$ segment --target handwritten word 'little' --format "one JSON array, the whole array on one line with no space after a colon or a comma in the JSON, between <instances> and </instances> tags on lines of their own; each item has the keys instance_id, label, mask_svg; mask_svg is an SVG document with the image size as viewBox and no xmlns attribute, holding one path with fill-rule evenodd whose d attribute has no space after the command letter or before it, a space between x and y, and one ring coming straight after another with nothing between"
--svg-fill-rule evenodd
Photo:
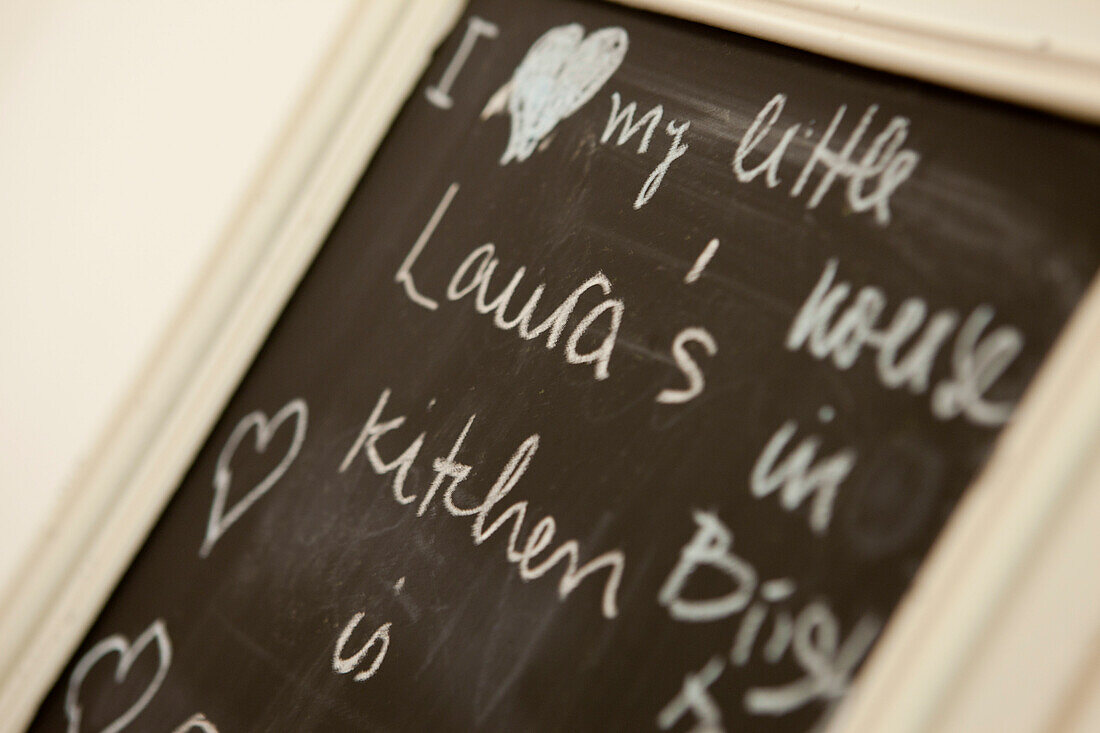
<instances>
[{"instance_id":1,"label":"handwritten word 'little'","mask_svg":"<svg viewBox=\"0 0 1100 733\"><path fill-rule=\"evenodd\" d=\"M909 119L895 115L872 141L858 161L852 159L878 111L878 105L869 106L841 148L834 150L829 147L847 112L847 105L840 105L826 131L815 146L789 191L791 197L801 197L818 166L821 165L822 175L806 203L807 210L816 208L838 178L847 180L845 195L848 204L855 213L873 210L876 222L883 226L890 222L889 198L910 178L921 157L914 150L900 148L908 136ZM782 114L788 97L776 93L760 111L741 139L732 162L733 171L740 182L747 184L763 174L767 187L774 188L782 182L779 173L780 165L801 129L804 138L812 135L812 128L798 123L790 125L769 151L761 149Z\"/></svg>"}]
</instances>

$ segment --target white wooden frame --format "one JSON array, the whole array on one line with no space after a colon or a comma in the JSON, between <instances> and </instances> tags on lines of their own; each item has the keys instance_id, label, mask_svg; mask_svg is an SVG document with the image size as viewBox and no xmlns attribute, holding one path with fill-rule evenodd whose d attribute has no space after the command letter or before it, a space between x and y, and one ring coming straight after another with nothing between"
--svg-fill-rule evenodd
<instances>
[{"instance_id":1,"label":"white wooden frame","mask_svg":"<svg viewBox=\"0 0 1100 733\"><path fill-rule=\"evenodd\" d=\"M23 729L149 532L270 329L440 39L454 24L463 0L362 0L348 17L307 97L302 100L192 293L81 474L71 484L49 529L0 603L0 731ZM951 696L983 647L996 642L995 618L1020 597L1020 583L1042 586L1043 574L1027 570L1070 505L1100 516L1093 489L1100 478L1100 360L1090 358L1100 343L1100 285L1094 284L998 443L993 459L969 491L887 630L832 727L833 731L942 731L974 710ZM975 27L929 28L885 12L862 11L832 0L618 0L623 3L696 20L873 66L1093 121L1100 120L1100 60L1037 49L1013 38L991 38ZM1017 694L1001 711L1048 722L1064 714L1058 685L1079 677L1088 654L1071 652L1085 632L1054 614L1025 614L1029 631L1066 650L1041 690ZM1100 604L1100 574L1091 571L1062 596L1066 602ZM987 695L1014 678L1003 666L983 679ZM1085 624L1100 630L1100 613L1092 612ZM1060 568L1055 552L1044 567Z\"/></svg>"}]
</instances>

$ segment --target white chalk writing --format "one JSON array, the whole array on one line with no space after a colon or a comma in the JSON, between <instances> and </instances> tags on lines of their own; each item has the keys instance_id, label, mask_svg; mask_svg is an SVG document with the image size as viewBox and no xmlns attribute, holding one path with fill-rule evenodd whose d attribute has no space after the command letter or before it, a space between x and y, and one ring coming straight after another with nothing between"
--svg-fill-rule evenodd
<instances>
[{"instance_id":1,"label":"white chalk writing","mask_svg":"<svg viewBox=\"0 0 1100 733\"><path fill-rule=\"evenodd\" d=\"M894 116L866 149L858 162L852 159L878 111L878 105L869 106L839 151L831 150L830 145L847 111L847 105L840 105L826 131L815 146L789 191L791 197L800 197L819 165L823 171L816 187L806 202L806 208L812 209L818 206L838 178L847 179L845 193L848 204L855 213L873 210L876 223L885 226L890 220L890 198L902 184L910 178L920 160L919 153L901 147L907 138L910 122L906 117ZM787 99L785 94L776 94L762 108L740 140L732 162L733 171L740 182L747 184L763 174L766 185L772 189L781 183L780 166L801 128L807 138L813 130L798 123L788 126L773 147L761 158L754 155L770 134L784 109ZM749 157L760 158L753 164L747 163Z\"/></svg>"},{"instance_id":2,"label":"white chalk writing","mask_svg":"<svg viewBox=\"0 0 1100 733\"><path fill-rule=\"evenodd\" d=\"M608 121L600 139L601 143L606 143L611 140L616 128L620 128L616 141L617 145L622 146L631 140L644 127L645 131L640 140L637 149L638 154L647 153L655 130L662 120L663 106L659 104L651 108L635 122L634 115L637 110L637 102L631 102L623 107L618 91L611 94L612 106ZM639 209L653 197L672 163L685 154L689 146L682 143L682 137L690 125L689 121L678 123L674 120L670 120L665 129L667 133L672 139L667 153L646 179L633 203L633 209Z\"/></svg>"},{"instance_id":3,"label":"white chalk writing","mask_svg":"<svg viewBox=\"0 0 1100 733\"><path fill-rule=\"evenodd\" d=\"M263 412L257 410L247 415L238 423L218 457L213 483L215 495L209 516L205 536L199 552L200 556L207 557L215 544L224 533L283 476L300 451L306 434L308 409L305 401L299 398L290 401L269 420ZM262 481L247 491L242 498L227 511L226 504L233 476L230 464L240 444L248 433L255 429L256 435L254 443L257 452L264 452L283 423L293 418L293 437L287 451Z\"/></svg>"},{"instance_id":4,"label":"white chalk writing","mask_svg":"<svg viewBox=\"0 0 1100 733\"><path fill-rule=\"evenodd\" d=\"M618 616L617 596L625 565L625 557L621 550L607 551L580 565L580 545L576 539L565 540L536 564L531 565L553 542L557 529L557 520L552 516L545 516L533 525L521 547L520 536L528 511L528 501L516 501L491 519L491 514L507 497L525 473L539 446L540 436L534 433L522 441L480 502L460 506L456 493L463 481L472 475L473 467L456 459L475 419L471 414L446 457L436 458L432 463L434 479L421 500L416 516L423 515L443 485L447 483L441 502L447 512L453 517L472 517L471 533L474 544L479 546L511 521L511 528L505 548L506 560L518 566L522 581L538 579L560 564L565 565L558 583L558 597L564 600L587 578L602 570L606 572L601 605L602 616L609 619ZM405 421L404 415L382 422L382 414L391 395L387 388L380 396L373 411L340 466L340 472L346 472L358 456L364 455L376 475L394 474L390 485L394 497L401 505L416 501L417 496L404 494L404 482L423 445L425 433L421 433L393 460L386 462L379 453L377 443L382 437L401 427Z\"/></svg>"},{"instance_id":5,"label":"white chalk writing","mask_svg":"<svg viewBox=\"0 0 1100 733\"><path fill-rule=\"evenodd\" d=\"M127 727L149 704L161 686L171 664L172 656L172 645L165 622L158 618L131 643L122 634L115 634L98 642L81 657L70 676L65 696L64 709L67 720L69 733L78 733L81 728L83 705L81 701L81 689L88 672L108 655L115 654L118 658L112 678L117 686L125 682L133 665L148 647L155 651L157 660L156 670L136 700L118 717L102 729L102 733L115 733Z\"/></svg>"},{"instance_id":6,"label":"white chalk writing","mask_svg":"<svg viewBox=\"0 0 1100 733\"><path fill-rule=\"evenodd\" d=\"M733 533L714 512L695 511L696 532L682 549L680 558L663 585L657 598L674 620L692 623L718 622L743 613L727 657L735 667L743 667L754 653L772 605L787 602L796 592L795 582L786 577L760 582L753 564L733 552ZM825 600L811 600L796 615L783 608L772 611L774 618L772 632L761 650L766 662L773 665L789 655L804 675L784 685L749 687L743 698L744 709L752 715L785 715L818 700L832 706L847 690L858 665L863 660L883 625L873 613L861 616L843 643L840 639L840 624ZM726 659L716 656L711 658L700 672L688 672L680 692L658 713L657 726L666 730L690 712L702 730L723 731L721 713L709 691L728 667ZM684 597L693 575L701 569L727 577L731 589L722 595L699 598Z\"/></svg>"},{"instance_id":7,"label":"white chalk writing","mask_svg":"<svg viewBox=\"0 0 1100 733\"><path fill-rule=\"evenodd\" d=\"M822 440L816 436L805 438L781 460L781 455L797 431L797 423L792 420L783 424L770 439L755 464L750 479L751 494L758 499L779 490L781 507L789 511L797 509L810 495L814 496L809 522L814 533L823 534L829 526L837 493L842 482L847 478L855 463L857 452L853 449L844 449L818 461L817 454Z\"/></svg>"},{"instance_id":8,"label":"white chalk writing","mask_svg":"<svg viewBox=\"0 0 1100 733\"><path fill-rule=\"evenodd\" d=\"M925 322L928 307L920 298L909 298L901 303L889 325L884 330L876 327L886 307L887 297L879 287L864 286L842 313L837 312L853 290L848 282L834 282L838 267L837 260L831 259L813 290L800 309L787 334L786 347L792 351L805 348L818 360L830 359L838 369L847 370L853 366L865 348L877 351L875 366L881 383L891 389L905 387L915 395L928 392L934 362L942 347L958 325L958 314L945 308L931 317L904 355L900 352ZM1006 422L1014 406L1012 402L989 402L984 396L1010 366L1023 347L1023 335L1013 326L1001 326L983 337L982 333L993 319L994 310L986 304L974 309L956 335L951 363L952 376L936 386L930 407L936 417L945 420L961 415L975 425L996 426Z\"/></svg>"},{"instance_id":9,"label":"white chalk writing","mask_svg":"<svg viewBox=\"0 0 1100 733\"><path fill-rule=\"evenodd\" d=\"M344 649L354 631L365 616L364 612L357 612L345 626L338 638L333 654L333 670L341 674L350 674L359 668L375 645L379 647L373 659L366 669L356 673L353 678L357 682L363 682L373 677L379 670L389 649L391 622L387 622L379 626L359 650L349 657L344 657Z\"/></svg>"},{"instance_id":10,"label":"white chalk writing","mask_svg":"<svg viewBox=\"0 0 1100 733\"><path fill-rule=\"evenodd\" d=\"M475 44L480 37L496 38L499 32L496 25L477 16L471 16L468 22L467 29L451 61L444 71L438 84L430 86L425 90L426 97L432 104L442 109L450 109L453 105L453 100L450 96L450 91L459 73L465 64L473 50Z\"/></svg>"}]
</instances>

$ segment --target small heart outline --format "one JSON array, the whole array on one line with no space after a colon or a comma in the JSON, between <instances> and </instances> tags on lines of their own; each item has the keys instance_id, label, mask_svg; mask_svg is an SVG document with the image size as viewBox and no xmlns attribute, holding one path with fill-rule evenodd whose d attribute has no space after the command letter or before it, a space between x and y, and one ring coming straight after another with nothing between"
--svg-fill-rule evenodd
<instances>
[{"instance_id":1,"label":"small heart outline","mask_svg":"<svg viewBox=\"0 0 1100 733\"><path fill-rule=\"evenodd\" d=\"M100 733L116 733L130 724L146 707L158 691L170 667L172 656L172 646L165 622L158 618L131 643L121 634L114 634L100 641L82 656L71 674L66 693L64 710L68 723L67 733L79 733L83 710L79 700L82 685L88 672L108 654L115 653L119 655L119 661L115 668L114 679L118 685L126 679L133 664L147 646L155 641L158 654L158 669L150 683L135 702L124 713L103 729Z\"/></svg>"},{"instance_id":2,"label":"small heart outline","mask_svg":"<svg viewBox=\"0 0 1100 733\"><path fill-rule=\"evenodd\" d=\"M200 557L207 557L215 544L226 531L281 478L296 458L304 442L308 420L308 408L304 399L297 397L286 404L270 419L260 410L253 411L239 421L218 456L213 480L214 496L203 542L199 551ZM296 417L294 435L288 451L271 472L226 512L225 507L232 480L232 473L229 464L244 437L255 427L256 431L255 450L263 454L279 428L292 414Z\"/></svg>"},{"instance_id":3,"label":"small heart outline","mask_svg":"<svg viewBox=\"0 0 1100 733\"><path fill-rule=\"evenodd\" d=\"M523 162L532 155L542 140L553 131L559 122L573 114L592 98L620 66L629 46L628 33L621 27L607 27L594 31L585 38L583 25L575 23L551 28L534 42L512 76L508 101L511 124L509 140L499 164L504 165L513 160Z\"/></svg>"}]
</instances>

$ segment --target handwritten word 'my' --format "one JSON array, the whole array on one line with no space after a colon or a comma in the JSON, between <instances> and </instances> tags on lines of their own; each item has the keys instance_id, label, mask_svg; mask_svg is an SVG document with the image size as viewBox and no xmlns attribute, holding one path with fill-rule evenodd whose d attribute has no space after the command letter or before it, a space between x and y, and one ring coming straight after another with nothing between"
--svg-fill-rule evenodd
<instances>
[{"instance_id":1,"label":"handwritten word 'my'","mask_svg":"<svg viewBox=\"0 0 1100 733\"><path fill-rule=\"evenodd\" d=\"M839 151L829 147L847 111L847 105L840 105L826 131L813 149L789 191L791 197L801 197L819 164L823 173L806 203L808 209L816 208L839 177L847 180L845 194L848 205L857 213L873 210L876 223L886 225L890 220L889 198L912 174L921 157L914 150L900 148L908 136L909 119L895 115L872 141L858 161L853 159L878 110L877 104L869 106ZM790 125L768 152L762 147L782 113L788 97L777 93L760 111L741 139L732 162L733 171L740 182L748 183L763 175L767 187L774 188L782 182L779 173L780 164L801 129L803 138L812 135L812 128L798 123Z\"/></svg>"},{"instance_id":2,"label":"handwritten word 'my'","mask_svg":"<svg viewBox=\"0 0 1100 733\"><path fill-rule=\"evenodd\" d=\"M645 128L637 147L637 153L641 155L647 152L656 128L660 125L664 111L663 106L659 104L653 107L635 121L634 116L637 110L637 102L631 102L623 107L619 92L613 92L611 96L612 104L608 121L600 139L600 143L607 143L612 140L616 128L620 128L614 144L621 146L631 141L633 137ZM690 125L690 120L679 123L675 120L669 120L665 129L671 140L667 153L652 171L643 184L633 204L633 209L639 209L651 199L660 186L671 164L688 150L688 145L682 143L682 137Z\"/></svg>"}]
</instances>

